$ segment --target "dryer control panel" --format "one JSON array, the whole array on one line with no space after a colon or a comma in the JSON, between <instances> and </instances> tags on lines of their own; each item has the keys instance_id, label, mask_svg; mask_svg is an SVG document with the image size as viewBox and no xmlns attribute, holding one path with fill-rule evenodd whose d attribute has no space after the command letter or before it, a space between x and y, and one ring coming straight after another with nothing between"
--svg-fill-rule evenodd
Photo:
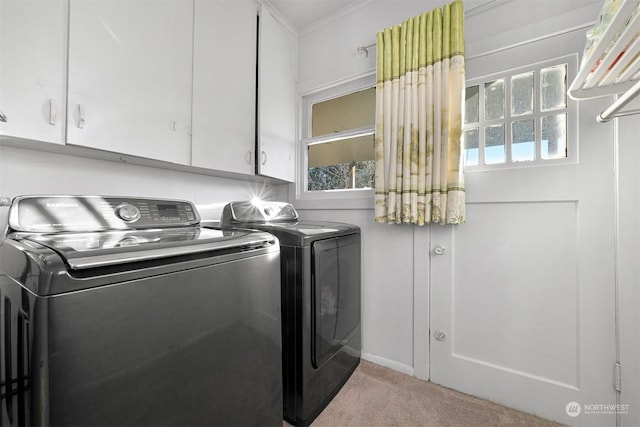
<instances>
[{"instance_id":1,"label":"dryer control panel","mask_svg":"<svg viewBox=\"0 0 640 427\"><path fill-rule=\"evenodd\" d=\"M283 202L259 201L236 201L228 204L224 207L221 221L223 225L229 225L241 223L248 223L257 222L261 223L276 222L294 222L298 220L298 215L293 205Z\"/></svg>"},{"instance_id":2,"label":"dryer control panel","mask_svg":"<svg viewBox=\"0 0 640 427\"><path fill-rule=\"evenodd\" d=\"M175 227L197 225L201 219L194 205L188 201L159 199L102 196L55 196L20 196L13 200L9 215L9 226L11 230L23 232L55 232L66 231L75 232L138 229L162 227Z\"/></svg>"}]
</instances>

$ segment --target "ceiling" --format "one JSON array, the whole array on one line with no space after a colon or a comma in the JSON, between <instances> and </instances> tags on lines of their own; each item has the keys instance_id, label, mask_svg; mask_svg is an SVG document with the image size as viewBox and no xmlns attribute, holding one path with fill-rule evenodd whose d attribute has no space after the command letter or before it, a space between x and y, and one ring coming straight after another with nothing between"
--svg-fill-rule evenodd
<instances>
[{"instance_id":1,"label":"ceiling","mask_svg":"<svg viewBox=\"0 0 640 427\"><path fill-rule=\"evenodd\" d=\"M340 10L358 2L358 0L270 0L269 3L276 8L289 23L293 25L298 33L309 27L313 23L324 19L339 12Z\"/></svg>"}]
</instances>

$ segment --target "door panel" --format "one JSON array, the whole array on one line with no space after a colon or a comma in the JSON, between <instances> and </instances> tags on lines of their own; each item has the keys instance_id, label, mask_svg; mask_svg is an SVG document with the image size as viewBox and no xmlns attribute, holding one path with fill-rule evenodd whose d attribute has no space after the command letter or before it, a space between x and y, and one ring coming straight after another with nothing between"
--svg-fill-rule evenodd
<instances>
[{"instance_id":1,"label":"door panel","mask_svg":"<svg viewBox=\"0 0 640 427\"><path fill-rule=\"evenodd\" d=\"M219 1L197 0L194 5L193 106L193 123L191 161L192 166L253 175L255 171L254 153L255 144L256 79L257 7L252 0L233 0Z\"/></svg>"},{"instance_id":2,"label":"door panel","mask_svg":"<svg viewBox=\"0 0 640 427\"><path fill-rule=\"evenodd\" d=\"M296 108L296 87L297 51L295 38L282 26L266 7L262 7L259 28L258 101L258 148L256 155L258 174L290 182L295 180Z\"/></svg>"},{"instance_id":3,"label":"door panel","mask_svg":"<svg viewBox=\"0 0 640 427\"><path fill-rule=\"evenodd\" d=\"M60 0L18 1L1 0L0 5L0 112L6 116L6 121L0 120L0 135L24 138L60 144L64 144L66 89L65 77L66 67L66 48L67 2Z\"/></svg>"},{"instance_id":4,"label":"door panel","mask_svg":"<svg viewBox=\"0 0 640 427\"><path fill-rule=\"evenodd\" d=\"M452 314L452 349L453 357L550 382L554 382L575 387L577 382L576 372L578 359L577 324L577 298L578 294L576 250L577 245L576 202L551 203L478 204L469 206L469 215L473 218L462 233L454 233L455 259L452 303L455 310ZM479 265L480 270L464 268L469 265Z\"/></svg>"},{"instance_id":5,"label":"door panel","mask_svg":"<svg viewBox=\"0 0 640 427\"><path fill-rule=\"evenodd\" d=\"M114 2L73 0L69 5L69 89L67 143L182 164L190 164L193 22L193 3L175 0L155 2L143 1Z\"/></svg>"}]
</instances>

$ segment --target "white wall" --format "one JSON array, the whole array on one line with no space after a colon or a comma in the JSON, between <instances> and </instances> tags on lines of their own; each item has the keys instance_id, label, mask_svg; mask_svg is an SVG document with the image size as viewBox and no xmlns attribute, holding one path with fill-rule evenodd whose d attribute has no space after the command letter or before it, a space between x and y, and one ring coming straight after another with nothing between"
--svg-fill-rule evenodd
<instances>
[{"instance_id":1,"label":"white wall","mask_svg":"<svg viewBox=\"0 0 640 427\"><path fill-rule=\"evenodd\" d=\"M428 278L423 271L428 271L428 233L425 229L374 224L372 210L336 209L300 210L303 219L322 219L349 222L359 225L363 231L363 351L365 357L423 378L428 377L428 367L423 366L428 344L426 326L418 323L417 319L428 319L428 314L417 313L415 307L428 307ZM375 66L375 48L371 48L369 56L357 52L357 47L374 43L376 32L443 3L439 1L378 0L362 3L335 19L319 23L300 36L298 89L301 96L371 73ZM484 55L497 49L508 49L507 54L517 57L523 50L517 48L519 44L547 38L553 40L560 34L573 30L576 34L583 33L594 23L602 4L601 0L553 1L506 0L482 7L488 1L465 1L465 7L472 11L465 17L466 56L481 64ZM623 171L625 175L622 192L621 215L630 234L621 243L621 255L625 261L622 280L636 285L624 287L623 291L631 300L624 304L628 325L627 337L635 337L635 342L626 342L625 352L633 367L623 374L627 383L638 382L638 269L638 169L627 164ZM638 384L629 387L633 403L638 402ZM637 126L625 138L637 137ZM530 64L531 60L523 55L521 65ZM638 160L638 148L628 154ZM637 116L626 120L637 122ZM630 191L633 197L624 195Z\"/></svg>"},{"instance_id":2,"label":"white wall","mask_svg":"<svg viewBox=\"0 0 640 427\"><path fill-rule=\"evenodd\" d=\"M18 195L34 194L112 195L185 199L195 203L204 219L218 219L223 205L228 201L248 199L257 194L265 199L284 199L286 194L282 185L276 185L210 176L151 167L133 165L128 163L100 160L35 150L4 146L0 146L0 197L14 197ZM5 229L7 208L0 208L0 229Z\"/></svg>"},{"instance_id":3,"label":"white wall","mask_svg":"<svg viewBox=\"0 0 640 427\"><path fill-rule=\"evenodd\" d=\"M369 49L369 56L357 52L357 47L375 44L377 31L401 23L406 19L445 4L443 0L375 0L357 2L350 12L317 25L301 35L299 49L298 89L301 94L375 70L376 47ZM466 56L470 57L522 41L550 34L595 20L602 0L510 0L498 2L499 10L483 4L492 3L485 0L468 0L463 3L468 11L465 22ZM492 18L496 12L507 19Z\"/></svg>"}]
</instances>

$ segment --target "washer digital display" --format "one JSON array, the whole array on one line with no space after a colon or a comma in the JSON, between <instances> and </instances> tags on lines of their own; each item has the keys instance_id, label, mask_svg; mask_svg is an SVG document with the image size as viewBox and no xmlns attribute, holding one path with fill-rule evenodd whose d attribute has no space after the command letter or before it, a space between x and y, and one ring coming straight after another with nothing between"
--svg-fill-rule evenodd
<instances>
[{"instance_id":1,"label":"washer digital display","mask_svg":"<svg viewBox=\"0 0 640 427\"><path fill-rule=\"evenodd\" d=\"M173 204L158 204L157 207L160 218L171 219L180 219L180 216L177 205Z\"/></svg>"}]
</instances>

